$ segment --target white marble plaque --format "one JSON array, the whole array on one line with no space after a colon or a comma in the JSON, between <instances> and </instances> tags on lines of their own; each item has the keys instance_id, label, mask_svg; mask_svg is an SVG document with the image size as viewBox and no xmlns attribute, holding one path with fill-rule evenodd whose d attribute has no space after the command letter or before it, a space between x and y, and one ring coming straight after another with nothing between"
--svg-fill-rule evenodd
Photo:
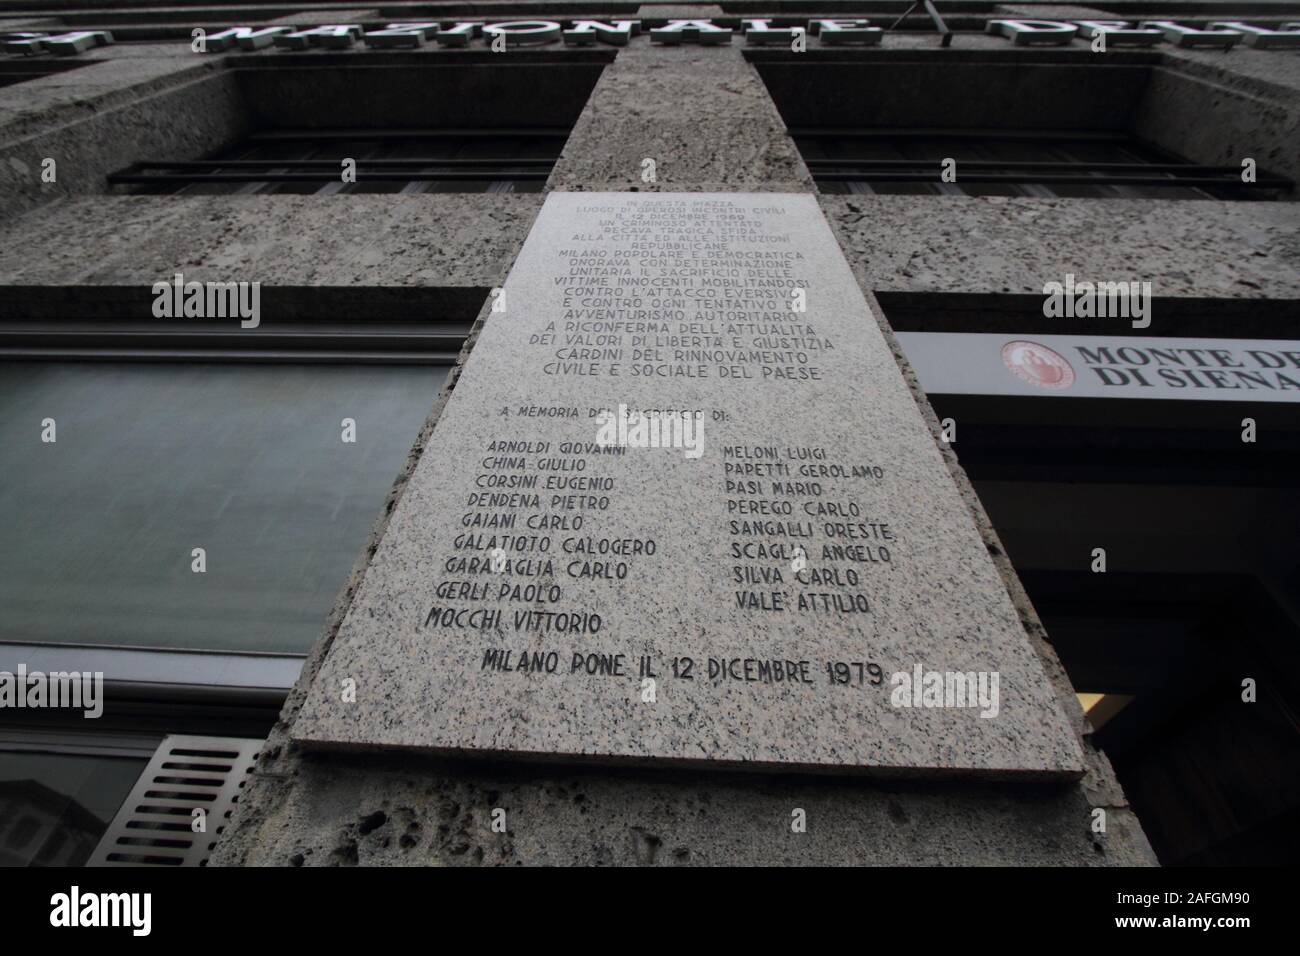
<instances>
[{"instance_id":1,"label":"white marble plaque","mask_svg":"<svg viewBox=\"0 0 1300 956\"><path fill-rule=\"evenodd\" d=\"M1070 776L1082 773L1081 751L986 549L814 197L779 194L552 193L548 198L403 497L292 731L295 740L321 747L412 749L444 754L706 765L726 768Z\"/></svg>"}]
</instances>

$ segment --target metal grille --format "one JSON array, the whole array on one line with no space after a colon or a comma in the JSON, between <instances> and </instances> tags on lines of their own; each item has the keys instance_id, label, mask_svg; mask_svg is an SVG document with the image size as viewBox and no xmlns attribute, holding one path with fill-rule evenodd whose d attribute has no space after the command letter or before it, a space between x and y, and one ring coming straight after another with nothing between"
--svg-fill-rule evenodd
<instances>
[{"instance_id":1,"label":"metal grille","mask_svg":"<svg viewBox=\"0 0 1300 956\"><path fill-rule=\"evenodd\" d=\"M87 866L203 866L231 815L264 741L238 738L173 735L164 739L89 859ZM203 810L206 832L194 832L195 810Z\"/></svg>"},{"instance_id":2,"label":"metal grille","mask_svg":"<svg viewBox=\"0 0 1300 956\"><path fill-rule=\"evenodd\" d=\"M553 128L532 129L348 130L279 130L256 133L243 143L220 154L198 161L142 160L109 175L109 184L133 187L136 192L154 194L310 194L541 191L566 141L567 131ZM355 160L355 182L342 181L343 160Z\"/></svg>"},{"instance_id":3,"label":"metal grille","mask_svg":"<svg viewBox=\"0 0 1300 956\"><path fill-rule=\"evenodd\" d=\"M1258 169L1255 183L1243 183L1241 166L1199 165L1183 161L1122 133L1101 132L803 128L792 130L803 158L823 192L1084 198L1167 198L1272 199L1293 184L1286 179ZM943 182L942 163L949 158L956 160L956 181Z\"/></svg>"}]
</instances>

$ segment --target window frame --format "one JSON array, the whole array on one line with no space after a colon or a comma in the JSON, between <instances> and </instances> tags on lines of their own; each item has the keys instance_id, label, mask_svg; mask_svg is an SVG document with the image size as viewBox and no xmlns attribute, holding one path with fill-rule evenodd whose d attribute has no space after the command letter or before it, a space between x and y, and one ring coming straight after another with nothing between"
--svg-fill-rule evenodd
<instances>
[{"instance_id":1,"label":"window frame","mask_svg":"<svg viewBox=\"0 0 1300 956\"><path fill-rule=\"evenodd\" d=\"M877 194L881 185L895 186L881 195L979 195L965 191L968 185L1004 186L1014 190L1012 196L1055 198L1221 199L1231 201L1265 201L1295 186L1290 180L1259 168L1254 184L1242 183L1241 167L1191 163L1125 132L1063 129L993 129L878 127L791 127L788 131L822 194L838 194L821 187L842 184L846 193ZM940 150L956 160L957 182L943 182L941 164L946 156L887 159L808 155L824 143L843 144L858 140L894 145L919 140L943 140ZM1043 151L1061 153L1084 143L1111 146L1134 157L1128 162L1057 159L1029 160L969 159L958 154L960 148L982 153L998 143L1042 144ZM1095 187L1110 195L1072 196L1059 192L1055 187ZM1160 191L1192 189L1193 197L1161 196ZM1256 189L1275 195L1249 195Z\"/></svg>"},{"instance_id":2,"label":"window frame","mask_svg":"<svg viewBox=\"0 0 1300 956\"><path fill-rule=\"evenodd\" d=\"M229 186L231 191L215 190L224 195L281 194L279 186L318 183L312 192L294 192L299 195L404 194L420 193L445 184L486 183L486 189L435 191L488 193L513 192L520 184L537 184L537 192L548 180L565 147L571 130L561 127L528 128L356 129L283 129L255 131L222 151L236 156L177 161L142 159L107 175L109 186L134 187L135 194L210 195L204 187ZM461 152L492 143L522 153L553 140L554 150L540 156L416 156L399 158L382 154L424 143ZM297 143L300 157L248 158L251 153ZM343 158L356 159L356 182L345 184L340 176ZM367 155L318 156L334 144L354 155L356 144L366 144ZM365 190L358 187L380 184L401 184L396 188Z\"/></svg>"}]
</instances>

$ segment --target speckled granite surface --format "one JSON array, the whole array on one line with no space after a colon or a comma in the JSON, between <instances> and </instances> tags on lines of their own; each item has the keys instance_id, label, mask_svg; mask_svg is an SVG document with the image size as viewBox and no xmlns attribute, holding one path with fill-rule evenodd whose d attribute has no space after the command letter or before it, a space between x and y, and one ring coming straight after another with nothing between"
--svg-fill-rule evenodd
<instances>
[{"instance_id":1,"label":"speckled granite surface","mask_svg":"<svg viewBox=\"0 0 1300 956\"><path fill-rule=\"evenodd\" d=\"M1083 760L1005 591L814 198L806 194L551 194L505 285L505 309L490 318L426 455L417 469L293 732L301 743L523 756L705 762L717 766L1080 775ZM678 447L630 447L603 454L594 412L620 408L697 410L702 420ZM956 673L986 682L978 704L975 685L931 693ZM807 311L793 312L790 287L806 294Z\"/></svg>"}]
</instances>

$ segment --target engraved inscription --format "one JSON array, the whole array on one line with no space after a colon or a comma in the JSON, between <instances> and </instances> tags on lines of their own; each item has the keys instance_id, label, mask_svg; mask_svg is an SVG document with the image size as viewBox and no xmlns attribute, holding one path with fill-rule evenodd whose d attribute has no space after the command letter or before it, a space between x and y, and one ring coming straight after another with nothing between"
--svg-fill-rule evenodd
<instances>
[{"instance_id":1,"label":"engraved inscription","mask_svg":"<svg viewBox=\"0 0 1300 956\"><path fill-rule=\"evenodd\" d=\"M680 762L809 770L982 771L1060 776L1080 773L1082 756L984 545L814 198L806 195L553 193L497 299L293 729L295 739L313 746L392 746L448 753ZM983 708L931 706L934 675L954 689L984 688ZM340 702L332 688L354 679L357 704Z\"/></svg>"}]
</instances>

